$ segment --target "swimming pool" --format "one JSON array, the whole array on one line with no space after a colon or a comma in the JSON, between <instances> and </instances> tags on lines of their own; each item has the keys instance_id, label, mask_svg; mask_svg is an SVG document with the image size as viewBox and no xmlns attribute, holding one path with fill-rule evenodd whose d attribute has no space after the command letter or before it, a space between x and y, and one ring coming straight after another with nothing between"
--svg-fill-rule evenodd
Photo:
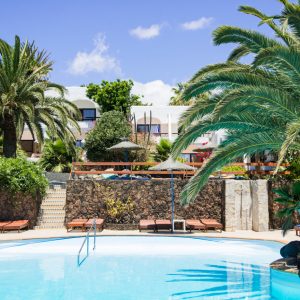
<instances>
[{"instance_id":1,"label":"swimming pool","mask_svg":"<svg viewBox=\"0 0 300 300\"><path fill-rule=\"evenodd\" d=\"M213 299L271 299L270 292L270 278L269 263L278 258L282 244L274 242L237 240L230 239L177 237L103 237L97 237L97 247L95 252L91 251L89 256L79 268L77 264L77 254L82 242L83 238L36 240L0 243L0 300L39 300L82 299L129 300Z\"/></svg>"}]
</instances>

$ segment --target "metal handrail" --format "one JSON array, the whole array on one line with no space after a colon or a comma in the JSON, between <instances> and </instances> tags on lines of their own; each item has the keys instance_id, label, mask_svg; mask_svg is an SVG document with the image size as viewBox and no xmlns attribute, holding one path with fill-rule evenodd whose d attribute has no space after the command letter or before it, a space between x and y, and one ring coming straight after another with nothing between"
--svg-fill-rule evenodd
<instances>
[{"instance_id":1,"label":"metal handrail","mask_svg":"<svg viewBox=\"0 0 300 300\"><path fill-rule=\"evenodd\" d=\"M94 232L94 236L93 234L94 239L93 252L96 248L96 219L94 218L92 226L89 229L81 246L78 252L77 259L78 266L80 266L86 259L89 255L89 241L90 233L93 228ZM87 245L86 249L87 249L86 255L80 262L80 255L83 248L85 244Z\"/></svg>"}]
</instances>

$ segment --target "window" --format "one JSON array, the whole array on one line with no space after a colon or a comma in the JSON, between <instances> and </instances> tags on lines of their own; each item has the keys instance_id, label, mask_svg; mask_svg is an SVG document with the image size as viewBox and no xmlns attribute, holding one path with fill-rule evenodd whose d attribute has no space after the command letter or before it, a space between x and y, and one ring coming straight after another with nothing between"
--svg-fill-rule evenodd
<instances>
[{"instance_id":1,"label":"window","mask_svg":"<svg viewBox=\"0 0 300 300\"><path fill-rule=\"evenodd\" d=\"M84 121L89 120L96 120L96 109L80 109L82 117L83 122Z\"/></svg>"},{"instance_id":2,"label":"window","mask_svg":"<svg viewBox=\"0 0 300 300\"><path fill-rule=\"evenodd\" d=\"M76 140L76 147L83 147L83 142L80 140Z\"/></svg>"},{"instance_id":3,"label":"window","mask_svg":"<svg viewBox=\"0 0 300 300\"><path fill-rule=\"evenodd\" d=\"M151 129L149 124L138 124L137 127L137 132L147 132L156 133L160 133L160 124L151 124Z\"/></svg>"}]
</instances>

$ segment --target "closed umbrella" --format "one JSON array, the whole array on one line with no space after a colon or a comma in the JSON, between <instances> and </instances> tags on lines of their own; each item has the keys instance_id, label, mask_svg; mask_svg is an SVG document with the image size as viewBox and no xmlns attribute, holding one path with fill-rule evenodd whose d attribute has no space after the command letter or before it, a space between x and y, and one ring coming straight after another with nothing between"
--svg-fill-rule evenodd
<instances>
[{"instance_id":1,"label":"closed umbrella","mask_svg":"<svg viewBox=\"0 0 300 300\"><path fill-rule=\"evenodd\" d=\"M171 213L172 211L171 218L172 228L172 232L174 232L174 208L175 204L174 185L174 176L173 171L176 170L195 170L195 168L191 166L182 163L175 160L171 157L169 157L166 161L162 162L159 164L148 169L150 170L154 170L161 171L166 170L170 171L171 177L170 183L171 197Z\"/></svg>"}]
</instances>

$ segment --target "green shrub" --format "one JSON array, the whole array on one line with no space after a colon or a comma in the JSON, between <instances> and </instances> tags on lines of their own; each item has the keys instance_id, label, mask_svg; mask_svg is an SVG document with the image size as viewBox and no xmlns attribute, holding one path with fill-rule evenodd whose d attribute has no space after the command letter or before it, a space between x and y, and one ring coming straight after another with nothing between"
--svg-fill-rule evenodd
<instances>
[{"instance_id":1,"label":"green shrub","mask_svg":"<svg viewBox=\"0 0 300 300\"><path fill-rule=\"evenodd\" d=\"M293 228L298 222L297 218L299 217L300 213L300 183L298 180L287 186L272 190L278 197L273 200L282 206L277 213L277 217L281 218L283 222L282 227L283 235L284 237L288 230Z\"/></svg>"},{"instance_id":2,"label":"green shrub","mask_svg":"<svg viewBox=\"0 0 300 300\"><path fill-rule=\"evenodd\" d=\"M285 169L290 172L291 173L285 176L289 179L295 180L293 179L299 179L300 177L300 161L299 154L298 152L298 156L296 156L289 160L289 166Z\"/></svg>"},{"instance_id":3,"label":"green shrub","mask_svg":"<svg viewBox=\"0 0 300 300\"><path fill-rule=\"evenodd\" d=\"M36 165L21 158L4 158L0 157L0 189L6 190L14 194L14 193L21 192L27 194L31 193L32 194L38 193L43 196L45 194L48 182L41 169Z\"/></svg>"},{"instance_id":4,"label":"green shrub","mask_svg":"<svg viewBox=\"0 0 300 300\"><path fill-rule=\"evenodd\" d=\"M153 157L156 162L161 162L167 160L171 153L172 143L167 139L161 139L157 145L156 146L156 150Z\"/></svg>"},{"instance_id":5,"label":"green shrub","mask_svg":"<svg viewBox=\"0 0 300 300\"><path fill-rule=\"evenodd\" d=\"M244 167L243 166L229 165L230 166L226 166L221 169L222 172L244 172L246 171Z\"/></svg>"},{"instance_id":6,"label":"green shrub","mask_svg":"<svg viewBox=\"0 0 300 300\"><path fill-rule=\"evenodd\" d=\"M74 145L70 145L59 139L54 141L50 140L47 140L43 148L41 159L39 160L39 164L43 169L47 171L60 173L65 172L70 172L72 167L72 161L80 161L80 154L81 149L73 146Z\"/></svg>"},{"instance_id":7,"label":"green shrub","mask_svg":"<svg viewBox=\"0 0 300 300\"><path fill-rule=\"evenodd\" d=\"M129 138L131 133L131 126L124 116L123 112L113 111L108 111L110 112L103 113L93 129L89 132L86 138L85 144L85 148L87 152L87 158L92 161L118 161L124 159L124 152L117 152L109 151L106 149L120 142L122 138Z\"/></svg>"}]
</instances>

